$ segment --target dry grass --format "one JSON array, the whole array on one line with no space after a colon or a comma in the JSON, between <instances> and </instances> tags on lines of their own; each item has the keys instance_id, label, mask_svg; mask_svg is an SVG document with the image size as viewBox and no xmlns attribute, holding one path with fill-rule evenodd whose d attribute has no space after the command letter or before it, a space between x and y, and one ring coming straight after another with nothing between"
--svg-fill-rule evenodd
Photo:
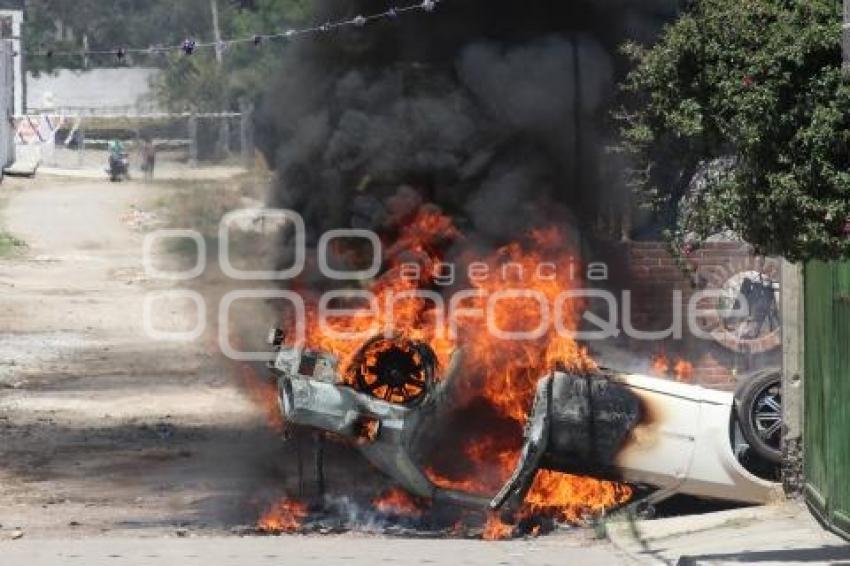
<instances>
[{"instance_id":1,"label":"dry grass","mask_svg":"<svg viewBox=\"0 0 850 566\"><path fill-rule=\"evenodd\" d=\"M26 243L12 234L5 230L3 223L2 214L0 214L0 258L10 257L20 252L26 248ZM6 203L5 199L0 199L0 212L5 207Z\"/></svg>"}]
</instances>

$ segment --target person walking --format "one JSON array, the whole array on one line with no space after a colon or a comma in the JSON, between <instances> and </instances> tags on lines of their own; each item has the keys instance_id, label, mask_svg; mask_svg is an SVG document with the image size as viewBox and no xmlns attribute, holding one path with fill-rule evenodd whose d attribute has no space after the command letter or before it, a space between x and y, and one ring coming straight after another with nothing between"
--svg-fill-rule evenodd
<instances>
[{"instance_id":1,"label":"person walking","mask_svg":"<svg viewBox=\"0 0 850 566\"><path fill-rule=\"evenodd\" d=\"M153 180L156 157L156 149L151 137L146 137L141 150L142 164L142 169L144 173L145 181L149 182Z\"/></svg>"}]
</instances>

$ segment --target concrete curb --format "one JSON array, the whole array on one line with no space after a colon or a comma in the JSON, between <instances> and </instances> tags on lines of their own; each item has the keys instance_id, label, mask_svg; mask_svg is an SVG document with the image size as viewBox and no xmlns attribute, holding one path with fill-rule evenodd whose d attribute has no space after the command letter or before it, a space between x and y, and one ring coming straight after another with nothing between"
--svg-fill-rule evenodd
<instances>
[{"instance_id":1,"label":"concrete curb","mask_svg":"<svg viewBox=\"0 0 850 566\"><path fill-rule=\"evenodd\" d=\"M635 563L655 566L660 565L668 564L656 556L646 540L642 538L639 525L642 521L624 516L606 524L606 534L611 543L622 553Z\"/></svg>"},{"instance_id":2,"label":"concrete curb","mask_svg":"<svg viewBox=\"0 0 850 566\"><path fill-rule=\"evenodd\" d=\"M625 517L607 524L608 538L618 550L636 562L643 564L697 564L763 562L783 563L791 561L804 561L850 558L850 546L820 528L811 516L798 502L787 502L779 504L744 508L705 514L652 520L630 520Z\"/></svg>"},{"instance_id":3,"label":"concrete curb","mask_svg":"<svg viewBox=\"0 0 850 566\"><path fill-rule=\"evenodd\" d=\"M608 537L616 547L638 563L650 565L667 565L676 562L663 558L663 551L675 545L676 540L698 533L703 533L733 525L742 526L765 519L765 514L774 512L775 506L759 506L688 516L649 520L634 519L625 516L609 525L607 531Z\"/></svg>"},{"instance_id":4,"label":"concrete curb","mask_svg":"<svg viewBox=\"0 0 850 566\"><path fill-rule=\"evenodd\" d=\"M664 558L664 552L675 547L677 541L692 535L722 529L727 527L744 528L748 525L767 520L772 516L781 512L782 506L757 506L688 516L649 520L634 519L624 516L619 520L612 522L607 529L608 538L621 551L637 562L649 565L669 565L677 561Z\"/></svg>"}]
</instances>

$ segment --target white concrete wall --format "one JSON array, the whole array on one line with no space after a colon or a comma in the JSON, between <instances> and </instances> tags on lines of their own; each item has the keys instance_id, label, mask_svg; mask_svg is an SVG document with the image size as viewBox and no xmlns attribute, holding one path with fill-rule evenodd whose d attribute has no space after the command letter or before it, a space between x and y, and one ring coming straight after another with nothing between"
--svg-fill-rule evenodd
<instances>
[{"instance_id":1,"label":"white concrete wall","mask_svg":"<svg viewBox=\"0 0 850 566\"><path fill-rule=\"evenodd\" d=\"M70 70L60 70L53 74L42 73L37 77L27 74L27 113L34 114L44 112L51 112L82 115L122 114L127 113L136 114L160 111L152 96L151 81L160 71L152 68L127 67L94 69L84 71Z\"/></svg>"}]
</instances>

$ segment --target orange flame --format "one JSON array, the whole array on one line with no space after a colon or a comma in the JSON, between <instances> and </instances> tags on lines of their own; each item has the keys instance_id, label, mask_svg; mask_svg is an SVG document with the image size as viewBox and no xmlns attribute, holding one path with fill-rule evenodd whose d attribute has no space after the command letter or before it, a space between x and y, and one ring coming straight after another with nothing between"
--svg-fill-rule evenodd
<instances>
[{"instance_id":1,"label":"orange flame","mask_svg":"<svg viewBox=\"0 0 850 566\"><path fill-rule=\"evenodd\" d=\"M491 512L488 516L482 535L483 540L502 540L510 538L513 534L514 530L514 526L503 522L496 513Z\"/></svg>"},{"instance_id":2,"label":"orange flame","mask_svg":"<svg viewBox=\"0 0 850 566\"><path fill-rule=\"evenodd\" d=\"M566 233L555 227L532 231L522 241L516 241L480 258L446 216L430 210L419 213L385 252L386 271L368 287L377 300L377 310L364 310L357 316L331 317L321 325L315 308L307 308L306 344L308 348L332 352L340 359L340 368L349 368L362 342L333 335L340 332L359 332L364 338L389 330L411 340L427 343L434 351L441 366L445 368L452 352L460 345L464 350L461 395L470 400L481 399L505 422L512 423L506 436L491 431L489 436L467 438L457 435L471 468L462 472L441 469L436 463L425 470L430 479L440 487L492 495L510 475L517 460L522 441L522 426L527 418L539 379L556 367L580 373L592 372L598 368L587 352L568 333L576 330L585 304L577 300L560 300L563 292L581 286L580 265L566 245ZM630 497L630 489L618 484L562 474L542 473L527 497L529 509L550 514L564 520L575 520L581 513L619 504ZM433 301L419 296L387 301L398 293L435 288L445 267L442 251L449 242L457 249L467 247L460 255L460 264L476 264L477 276L469 272L466 295L457 305L466 312L452 321L440 317ZM519 340L497 335L488 329L488 318L501 333L539 330L533 339ZM546 312L552 316L552 323L544 326L540 322ZM351 386L351 372L343 371L343 379ZM457 335L446 330L455 322Z\"/></svg>"},{"instance_id":3,"label":"orange flame","mask_svg":"<svg viewBox=\"0 0 850 566\"><path fill-rule=\"evenodd\" d=\"M651 363L651 374L660 377L675 377L676 380L682 382L688 382L692 380L694 372L694 367L692 363L678 356L672 363L664 353L660 353L653 356Z\"/></svg>"},{"instance_id":4,"label":"orange flame","mask_svg":"<svg viewBox=\"0 0 850 566\"><path fill-rule=\"evenodd\" d=\"M539 514L553 517L557 520L572 523L580 522L590 516L602 513L607 507L627 501L632 495L632 489L626 485L610 482L602 482L590 478L574 476L541 469L537 474L531 489L526 497L524 514Z\"/></svg>"},{"instance_id":5,"label":"orange flame","mask_svg":"<svg viewBox=\"0 0 850 566\"><path fill-rule=\"evenodd\" d=\"M303 520L308 514L307 506L303 503L295 500L287 499L283 499L272 505L260 518L258 522L258 528L263 531L271 533L290 533L295 532L301 527Z\"/></svg>"},{"instance_id":6,"label":"orange flame","mask_svg":"<svg viewBox=\"0 0 850 566\"><path fill-rule=\"evenodd\" d=\"M666 355L662 353L654 355L651 362L651 373L656 376L663 377L667 375L670 367L669 361Z\"/></svg>"},{"instance_id":7,"label":"orange flame","mask_svg":"<svg viewBox=\"0 0 850 566\"><path fill-rule=\"evenodd\" d=\"M692 381L694 372L693 364L682 359L678 359L674 366L674 374L676 377L677 381L684 382L688 382Z\"/></svg>"},{"instance_id":8,"label":"orange flame","mask_svg":"<svg viewBox=\"0 0 850 566\"><path fill-rule=\"evenodd\" d=\"M389 490L372 500L373 507L379 512L386 515L391 515L418 518L422 516L423 510L428 504L420 498L417 498L405 491L397 487Z\"/></svg>"},{"instance_id":9,"label":"orange flame","mask_svg":"<svg viewBox=\"0 0 850 566\"><path fill-rule=\"evenodd\" d=\"M467 477L459 479L448 477L442 474L432 467L426 467L424 473L432 483L444 489L461 491L481 495L485 495L489 490L487 485L482 486L480 480L472 477Z\"/></svg>"}]
</instances>

